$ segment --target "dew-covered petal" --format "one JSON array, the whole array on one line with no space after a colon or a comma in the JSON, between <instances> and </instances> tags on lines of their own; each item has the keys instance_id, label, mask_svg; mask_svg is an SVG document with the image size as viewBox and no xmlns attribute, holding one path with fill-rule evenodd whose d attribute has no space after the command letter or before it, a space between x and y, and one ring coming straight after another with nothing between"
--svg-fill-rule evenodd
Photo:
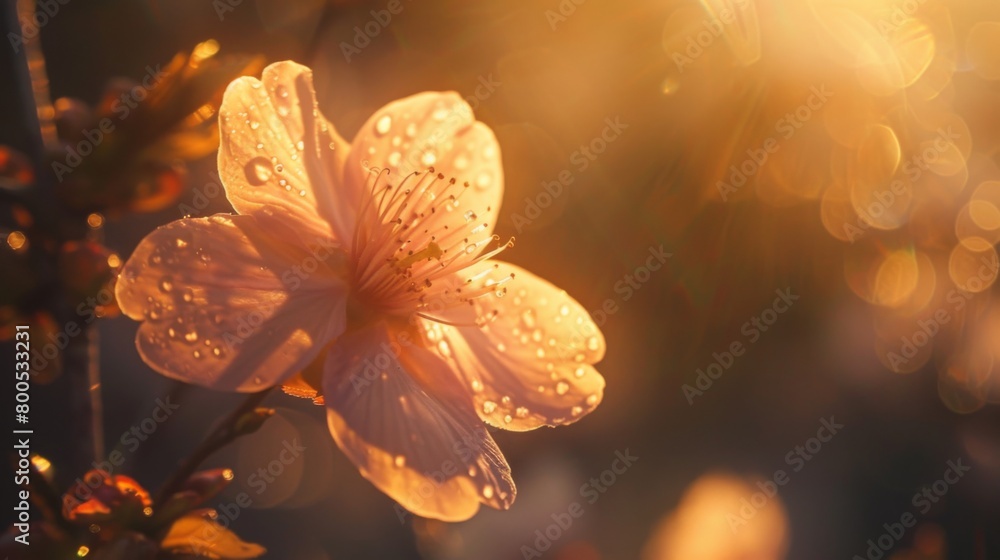
<instances>
[{"instance_id":1,"label":"dew-covered petal","mask_svg":"<svg viewBox=\"0 0 1000 560\"><path fill-rule=\"evenodd\" d=\"M564 291L545 280L515 265L493 260L471 267L456 278L457 283L466 285L467 292L489 286L492 290L472 300L473 305L432 315L442 321L423 320L424 334L427 346L448 362L466 387L481 418L493 426L520 431L575 422L594 409L602 400L605 381L592 365L602 359L605 351L604 337L586 310ZM477 320L482 326L470 325Z\"/></svg>"},{"instance_id":2,"label":"dew-covered petal","mask_svg":"<svg viewBox=\"0 0 1000 560\"><path fill-rule=\"evenodd\" d=\"M256 391L271 386L304 367L318 354L322 346L345 330L346 287L333 270L343 256L320 238L309 248L280 241L290 236L277 221L265 227L253 216L216 215L206 218L177 220L152 232L139 244L123 268L115 292L123 313L141 322L136 341L141 356L154 370L178 380L223 390Z\"/></svg>"},{"instance_id":3,"label":"dew-covered petal","mask_svg":"<svg viewBox=\"0 0 1000 560\"><path fill-rule=\"evenodd\" d=\"M266 67L261 78L241 77L227 87L219 112L221 139L218 159L219 171L228 198L236 211L244 215L274 214L299 231L305 229L342 240L349 234L348 217L355 212L360 186L345 184L342 178L343 166L349 147L318 110L310 68L286 60Z\"/></svg>"},{"instance_id":4,"label":"dew-covered petal","mask_svg":"<svg viewBox=\"0 0 1000 560\"><path fill-rule=\"evenodd\" d=\"M505 510L514 501L515 489L507 463L483 424L469 408L467 401L454 401L458 393L443 387L439 390L429 388L419 380L436 376L431 371L448 366L404 335L381 324L341 337L331 348L324 371L324 396L331 433L344 453L354 462L363 476L409 511L422 516L448 521L459 521L471 518L482 503Z\"/></svg>"},{"instance_id":5,"label":"dew-covered petal","mask_svg":"<svg viewBox=\"0 0 1000 560\"><path fill-rule=\"evenodd\" d=\"M424 92L389 104L378 111L362 126L355 138L345 168L346 182L366 185L371 197L362 204L356 240L360 262L372 272L388 263L399 263L412 254L426 253L431 257L412 265L412 277L433 279L461 267L492 246L492 236L503 195L503 173L498 142L489 127L475 120L471 108L455 93Z\"/></svg>"}]
</instances>

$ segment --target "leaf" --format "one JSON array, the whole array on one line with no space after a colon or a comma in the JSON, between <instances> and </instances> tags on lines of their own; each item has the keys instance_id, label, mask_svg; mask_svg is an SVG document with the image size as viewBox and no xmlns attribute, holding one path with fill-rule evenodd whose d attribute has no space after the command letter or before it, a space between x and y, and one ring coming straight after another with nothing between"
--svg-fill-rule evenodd
<instances>
[{"instance_id":1,"label":"leaf","mask_svg":"<svg viewBox=\"0 0 1000 560\"><path fill-rule=\"evenodd\" d=\"M174 553L189 554L204 558L219 559L243 559L260 557L267 550L259 545L243 541L235 534L208 517L202 511L185 516L174 523L160 544L163 549Z\"/></svg>"}]
</instances>

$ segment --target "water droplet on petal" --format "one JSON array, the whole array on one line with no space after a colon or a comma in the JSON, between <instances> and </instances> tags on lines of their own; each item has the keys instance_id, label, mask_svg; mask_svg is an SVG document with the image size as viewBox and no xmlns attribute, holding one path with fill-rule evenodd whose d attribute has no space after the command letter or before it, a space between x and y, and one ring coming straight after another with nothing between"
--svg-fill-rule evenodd
<instances>
[{"instance_id":1,"label":"water droplet on petal","mask_svg":"<svg viewBox=\"0 0 1000 560\"><path fill-rule=\"evenodd\" d=\"M160 290L166 293L172 292L173 286L173 279L169 276L165 276L161 281L159 285Z\"/></svg>"},{"instance_id":2,"label":"water droplet on petal","mask_svg":"<svg viewBox=\"0 0 1000 560\"><path fill-rule=\"evenodd\" d=\"M415 123L409 123L405 131L406 136L413 138L417 135L417 127Z\"/></svg>"},{"instance_id":3,"label":"water droplet on petal","mask_svg":"<svg viewBox=\"0 0 1000 560\"><path fill-rule=\"evenodd\" d=\"M590 406L592 406L596 405L598 401L598 396L595 394L591 394L593 395L588 396L586 400L586 404Z\"/></svg>"},{"instance_id":4,"label":"water droplet on petal","mask_svg":"<svg viewBox=\"0 0 1000 560\"><path fill-rule=\"evenodd\" d=\"M582 407L578 406L573 406L571 409L571 415L574 416L579 416L583 411Z\"/></svg>"},{"instance_id":5,"label":"water droplet on petal","mask_svg":"<svg viewBox=\"0 0 1000 560\"><path fill-rule=\"evenodd\" d=\"M494 491L492 486L490 485L486 485L483 489L483 494L484 498L489 499L493 498Z\"/></svg>"},{"instance_id":6,"label":"water droplet on petal","mask_svg":"<svg viewBox=\"0 0 1000 560\"><path fill-rule=\"evenodd\" d=\"M475 392L481 392L483 389L483 385L481 381L477 379L473 379L471 384L472 388Z\"/></svg>"},{"instance_id":7,"label":"water droplet on petal","mask_svg":"<svg viewBox=\"0 0 1000 560\"><path fill-rule=\"evenodd\" d=\"M575 370L574 374L577 378L581 378L585 374L585 370L583 367L579 367Z\"/></svg>"},{"instance_id":8,"label":"water droplet on petal","mask_svg":"<svg viewBox=\"0 0 1000 560\"><path fill-rule=\"evenodd\" d=\"M198 339L198 334L194 331L189 331L184 335L184 339L188 342L192 343L197 341Z\"/></svg>"},{"instance_id":9,"label":"water droplet on petal","mask_svg":"<svg viewBox=\"0 0 1000 560\"><path fill-rule=\"evenodd\" d=\"M523 311L521 317L522 321L527 328L534 328L536 324L534 313L533 309L530 308Z\"/></svg>"},{"instance_id":10,"label":"water droplet on petal","mask_svg":"<svg viewBox=\"0 0 1000 560\"><path fill-rule=\"evenodd\" d=\"M528 416L529 412L528 408L521 406L523 407L518 407L515 411L515 415L519 418L524 418Z\"/></svg>"},{"instance_id":11,"label":"water droplet on petal","mask_svg":"<svg viewBox=\"0 0 1000 560\"><path fill-rule=\"evenodd\" d=\"M393 166L398 166L401 160L402 155L399 151L394 151L389 155L388 159L388 163Z\"/></svg>"},{"instance_id":12,"label":"water droplet on petal","mask_svg":"<svg viewBox=\"0 0 1000 560\"><path fill-rule=\"evenodd\" d=\"M401 468L405 466L405 457L401 455L397 455L394 459L394 464L397 468Z\"/></svg>"},{"instance_id":13,"label":"water droplet on petal","mask_svg":"<svg viewBox=\"0 0 1000 560\"><path fill-rule=\"evenodd\" d=\"M252 186L260 186L266 183L272 177L272 168L268 160L262 157L254 157L246 165L244 169L247 180Z\"/></svg>"},{"instance_id":14,"label":"water droplet on petal","mask_svg":"<svg viewBox=\"0 0 1000 560\"><path fill-rule=\"evenodd\" d=\"M492 182L492 176L486 172L481 172L477 177L475 183L476 187L482 190L488 189Z\"/></svg>"},{"instance_id":15,"label":"water droplet on petal","mask_svg":"<svg viewBox=\"0 0 1000 560\"><path fill-rule=\"evenodd\" d=\"M378 136L382 136L386 134L390 131L392 124L392 119L390 115L384 115L376 121L375 130Z\"/></svg>"},{"instance_id":16,"label":"water droplet on petal","mask_svg":"<svg viewBox=\"0 0 1000 560\"><path fill-rule=\"evenodd\" d=\"M304 142L301 140L297 142L296 145L297 150L302 151L304 150Z\"/></svg>"},{"instance_id":17,"label":"water droplet on petal","mask_svg":"<svg viewBox=\"0 0 1000 560\"><path fill-rule=\"evenodd\" d=\"M426 166L430 166L434 164L437 160L436 155L433 151L427 151L423 153L421 159L421 163Z\"/></svg>"},{"instance_id":18,"label":"water droplet on petal","mask_svg":"<svg viewBox=\"0 0 1000 560\"><path fill-rule=\"evenodd\" d=\"M487 400L483 402L483 412L486 414L492 414L496 410L497 406L495 402Z\"/></svg>"},{"instance_id":19,"label":"water droplet on petal","mask_svg":"<svg viewBox=\"0 0 1000 560\"><path fill-rule=\"evenodd\" d=\"M556 393L560 395L565 395L569 390L569 384L563 381L559 381L556 386Z\"/></svg>"},{"instance_id":20,"label":"water droplet on petal","mask_svg":"<svg viewBox=\"0 0 1000 560\"><path fill-rule=\"evenodd\" d=\"M189 288L188 288L183 291L182 298L184 301L189 303L193 301L194 297L193 291Z\"/></svg>"}]
</instances>

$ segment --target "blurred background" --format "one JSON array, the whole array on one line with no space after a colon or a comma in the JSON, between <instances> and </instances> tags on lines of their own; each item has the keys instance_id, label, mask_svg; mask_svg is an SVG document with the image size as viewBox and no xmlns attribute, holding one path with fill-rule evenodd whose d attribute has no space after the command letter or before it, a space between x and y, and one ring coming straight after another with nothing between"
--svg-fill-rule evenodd
<instances>
[{"instance_id":1,"label":"blurred background","mask_svg":"<svg viewBox=\"0 0 1000 560\"><path fill-rule=\"evenodd\" d=\"M140 80L154 67L209 40L204 56L261 55L266 62L293 59L313 68L320 107L347 139L388 101L426 90L456 90L498 135L507 185L498 233L517 242L504 257L549 279L592 310L607 339L605 400L596 411L571 427L494 435L509 461L520 493L511 511L482 511L467 523L451 524L398 516L391 500L365 481L329 438L322 408L279 394L267 398L278 414L263 429L211 458L208 465L233 467L236 481L214 504L222 513L244 491L254 502L230 520L232 529L282 559L397 558L502 560L539 557L566 560L977 559L1000 558L1000 311L993 306L1000 222L1000 4L992 0L392 0L244 0L182 1L68 0L39 30L52 96L97 104L112 77ZM134 349L135 321L110 317L99 321L104 439L110 449L167 396L181 406L128 456L121 471L154 489L206 433L206 426L239 401L231 395L176 385L147 368ZM189 161L169 201L144 214L108 211L99 214L104 246L124 259L149 230L183 216L230 211L224 196L215 195L214 152ZM55 475L66 486L90 466L76 453L69 415L73 383L64 377L34 388L36 450L66 468ZM16 78L0 83L0 142L30 154L33 122ZM251 477L296 437L307 450L260 490ZM22 56L4 48L2 75L16 77ZM957 479L949 471L956 462L970 468ZM21 247L6 229L8 250ZM906 513L914 522L894 533Z\"/></svg>"}]
</instances>

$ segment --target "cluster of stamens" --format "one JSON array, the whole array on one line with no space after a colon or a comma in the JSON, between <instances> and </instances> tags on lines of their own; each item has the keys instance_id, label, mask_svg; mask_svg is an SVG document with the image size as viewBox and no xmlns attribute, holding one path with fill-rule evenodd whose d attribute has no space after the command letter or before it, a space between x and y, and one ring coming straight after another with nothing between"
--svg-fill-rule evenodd
<instances>
[{"instance_id":1,"label":"cluster of stamens","mask_svg":"<svg viewBox=\"0 0 1000 560\"><path fill-rule=\"evenodd\" d=\"M388 170L372 170L365 191L366 195L355 232L352 249L354 264L354 289L366 299L389 311L401 311L416 304L417 312L453 307L461 303L474 304L474 299L490 293L502 295L506 288L502 285L513 278L513 274L501 279L485 279L497 265L493 265L471 274L462 285L449 284L442 289L430 290L440 281L492 257L513 245L513 239L500 245L498 236L482 235L490 224L479 221L475 209L459 210L464 195L471 188L468 182L461 183L430 168L424 172L414 172L405 176L397 186L390 183ZM499 243L491 250L481 250L493 241Z\"/></svg>"}]
</instances>

